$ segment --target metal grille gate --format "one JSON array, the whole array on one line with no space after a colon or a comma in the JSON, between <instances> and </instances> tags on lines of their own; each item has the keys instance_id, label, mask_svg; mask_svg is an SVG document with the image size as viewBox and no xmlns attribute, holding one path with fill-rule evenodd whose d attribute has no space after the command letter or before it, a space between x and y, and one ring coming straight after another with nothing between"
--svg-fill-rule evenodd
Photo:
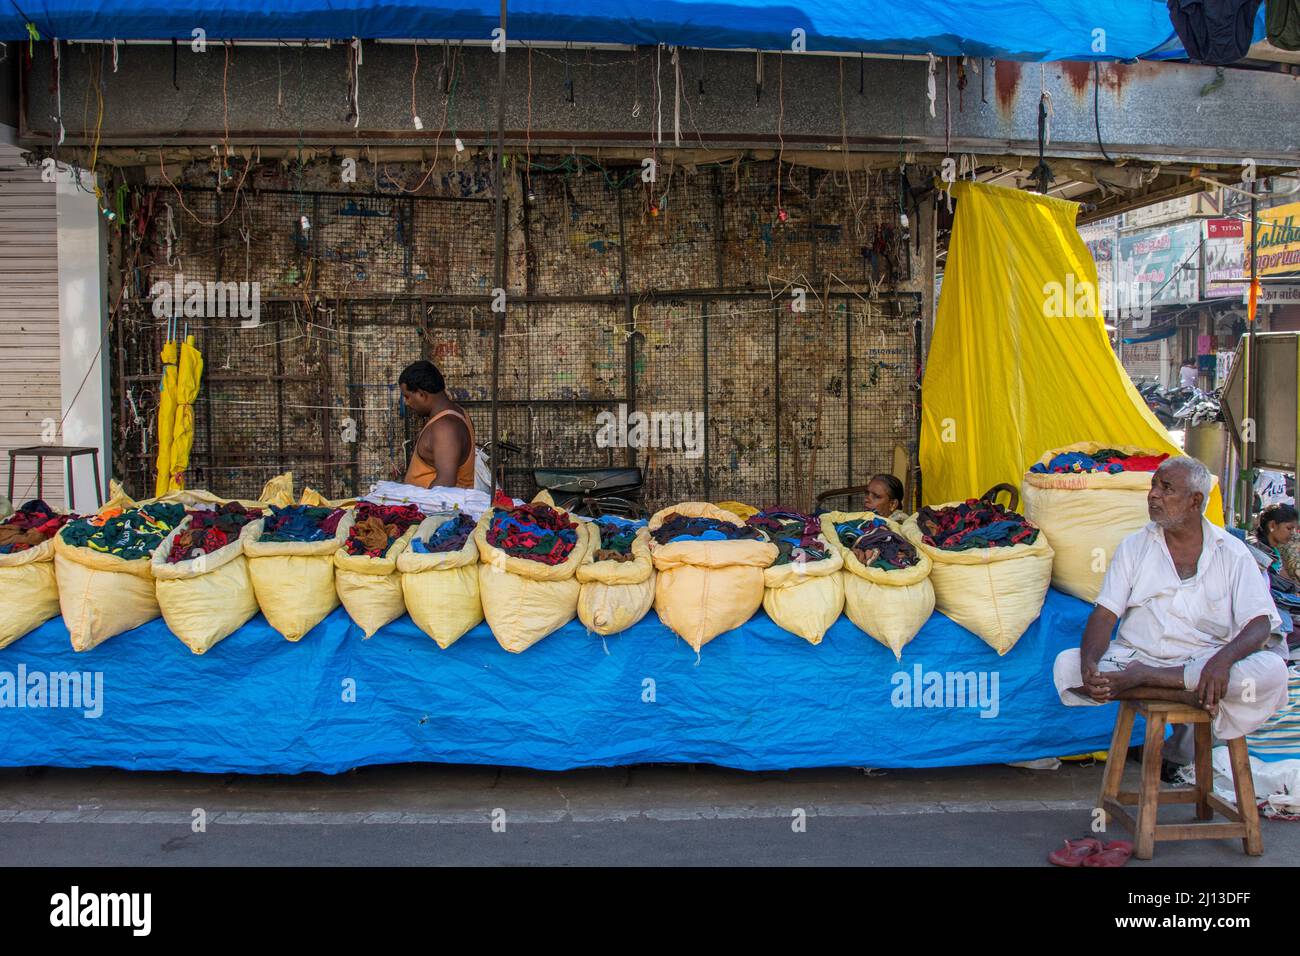
<instances>
[{"instance_id":1,"label":"metal grille gate","mask_svg":"<svg viewBox=\"0 0 1300 956\"><path fill-rule=\"evenodd\" d=\"M501 435L526 449L507 479L507 491L529 495L531 467L639 464L645 469L648 507L689 499L784 502L891 470L894 445L915 446L920 295L870 289L872 277L906 267L869 254L870 244L897 215L897 192L872 186L871 174L829 174L787 169L780 201L789 221L777 220L774 163L753 163L693 173L675 170L651 190L597 174L529 173L512 271L499 386ZM228 494L255 495L265 480L284 470L330 497L356 495L405 461L416 423L402 418L395 379L408 361L429 357L443 370L453 396L469 409L481 441L490 437L493 221L491 199L265 191L244 194L233 211L227 196L208 190L185 190L186 206L209 226L179 215L171 245L155 226L148 280L260 282L261 325L249 329L237 317L181 319L206 354L188 484ZM115 469L136 495L151 491L159 361L165 321L150 314L143 278L136 277L135 297L114 328ZM600 446L598 414L618 416L622 414L701 415L704 434L693 435L686 421L663 447L632 449ZM807 311L793 311L783 285L807 288Z\"/></svg>"}]
</instances>

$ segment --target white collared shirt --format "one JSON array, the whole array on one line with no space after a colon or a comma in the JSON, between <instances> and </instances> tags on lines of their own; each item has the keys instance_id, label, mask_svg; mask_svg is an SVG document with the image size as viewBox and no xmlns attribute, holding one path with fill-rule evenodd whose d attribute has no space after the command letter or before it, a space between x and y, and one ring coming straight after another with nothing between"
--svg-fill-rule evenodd
<instances>
[{"instance_id":1,"label":"white collared shirt","mask_svg":"<svg viewBox=\"0 0 1300 956\"><path fill-rule=\"evenodd\" d=\"M1116 550L1096 602L1121 618L1117 643L1126 644L1151 661L1174 665L1205 656L1235 638L1249 621L1259 616L1267 616L1272 630L1280 627L1280 618L1258 565L1242 541L1202 518L1203 541L1194 576L1181 580L1167 546L1163 530L1154 522L1122 540Z\"/></svg>"}]
</instances>

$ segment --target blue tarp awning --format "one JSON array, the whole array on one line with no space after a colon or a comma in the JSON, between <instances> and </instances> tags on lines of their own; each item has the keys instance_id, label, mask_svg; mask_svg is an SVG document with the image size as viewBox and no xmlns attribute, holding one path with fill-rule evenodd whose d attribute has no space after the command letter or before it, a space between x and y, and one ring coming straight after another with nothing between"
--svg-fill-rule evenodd
<instances>
[{"instance_id":1,"label":"blue tarp awning","mask_svg":"<svg viewBox=\"0 0 1300 956\"><path fill-rule=\"evenodd\" d=\"M1028 61L1131 59L1158 51L1162 58L1176 55L1178 46L1164 0L1009 0L991 5L939 0L817 0L800 4L782 0L745 0L733 3L687 0L509 0L509 40L585 43L663 44L692 47L791 50L793 31L804 30L807 50L899 54L966 55ZM0 40L26 38L26 23L34 23L42 37L72 40L187 39L200 27L209 39L404 39L419 38L488 40L499 21L499 4L488 0L397 0L380 4L369 0L101 0L0 0Z\"/></svg>"}]
</instances>

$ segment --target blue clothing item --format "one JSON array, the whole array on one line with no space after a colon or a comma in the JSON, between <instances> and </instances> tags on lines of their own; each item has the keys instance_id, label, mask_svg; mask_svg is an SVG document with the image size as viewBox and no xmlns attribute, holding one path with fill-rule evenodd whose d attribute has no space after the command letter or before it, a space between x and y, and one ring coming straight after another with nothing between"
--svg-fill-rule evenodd
<instances>
[{"instance_id":1,"label":"blue clothing item","mask_svg":"<svg viewBox=\"0 0 1300 956\"><path fill-rule=\"evenodd\" d=\"M717 530L706 530L695 535L687 534L679 535L670 539L669 543L696 541L704 540L711 541L731 540L728 536Z\"/></svg>"},{"instance_id":2,"label":"blue clothing item","mask_svg":"<svg viewBox=\"0 0 1300 956\"><path fill-rule=\"evenodd\" d=\"M1029 472L1038 474L1083 473L1102 472L1114 474L1124 471L1123 465L1117 463L1098 460L1084 453L1062 453L1053 457L1047 465L1037 463L1030 467Z\"/></svg>"},{"instance_id":3,"label":"blue clothing item","mask_svg":"<svg viewBox=\"0 0 1300 956\"><path fill-rule=\"evenodd\" d=\"M467 515L460 513L441 524L429 537L427 541L418 537L412 540L412 550L418 553L445 553L461 550L476 527L476 522Z\"/></svg>"}]
</instances>

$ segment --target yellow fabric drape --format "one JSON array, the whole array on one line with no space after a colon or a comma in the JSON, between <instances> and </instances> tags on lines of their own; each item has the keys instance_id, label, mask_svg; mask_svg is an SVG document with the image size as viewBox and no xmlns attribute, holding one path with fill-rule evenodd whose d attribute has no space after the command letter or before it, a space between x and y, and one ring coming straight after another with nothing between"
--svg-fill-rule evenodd
<instances>
[{"instance_id":1,"label":"yellow fabric drape","mask_svg":"<svg viewBox=\"0 0 1300 956\"><path fill-rule=\"evenodd\" d=\"M169 339L160 351L163 365L162 390L160 396L157 423L158 449L156 461L156 473L155 496L165 495L171 488L172 438L175 424L178 369L177 365L179 352L177 343Z\"/></svg>"},{"instance_id":2,"label":"yellow fabric drape","mask_svg":"<svg viewBox=\"0 0 1300 956\"><path fill-rule=\"evenodd\" d=\"M1179 454L1168 433L1143 402L1109 344L1100 314L1095 264L1075 226L1077 203L1016 190L960 181L952 187L958 203L924 381L920 455L926 504L973 498L1001 481L1018 487L1026 470L1047 450L1083 441L1097 441L1109 446L1128 445ZM1223 524L1221 498L1216 484L1206 514L1215 524Z\"/></svg>"},{"instance_id":3,"label":"yellow fabric drape","mask_svg":"<svg viewBox=\"0 0 1300 956\"><path fill-rule=\"evenodd\" d=\"M175 417L171 437L170 460L170 491L182 490L185 486L184 473L188 467L194 436L194 416L193 405L197 398L203 369L203 356L195 345L195 338L191 334L181 346L178 365L175 404Z\"/></svg>"}]
</instances>

